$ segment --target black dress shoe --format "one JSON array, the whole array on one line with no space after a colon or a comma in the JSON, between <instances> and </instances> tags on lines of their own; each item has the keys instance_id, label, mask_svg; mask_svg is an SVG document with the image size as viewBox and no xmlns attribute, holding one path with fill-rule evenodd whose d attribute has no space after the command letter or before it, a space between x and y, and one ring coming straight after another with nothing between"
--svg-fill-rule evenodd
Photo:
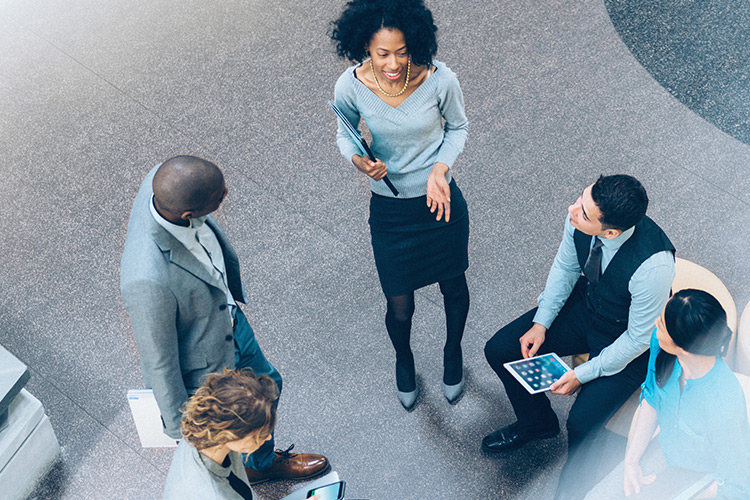
<instances>
[{"instance_id":1,"label":"black dress shoe","mask_svg":"<svg viewBox=\"0 0 750 500\"><path fill-rule=\"evenodd\" d=\"M559 434L559 426L556 421L554 426L543 428L519 428L518 422L499 429L485 437L482 441L482 449L487 452L494 453L508 451L516 449L531 441L553 437Z\"/></svg>"}]
</instances>

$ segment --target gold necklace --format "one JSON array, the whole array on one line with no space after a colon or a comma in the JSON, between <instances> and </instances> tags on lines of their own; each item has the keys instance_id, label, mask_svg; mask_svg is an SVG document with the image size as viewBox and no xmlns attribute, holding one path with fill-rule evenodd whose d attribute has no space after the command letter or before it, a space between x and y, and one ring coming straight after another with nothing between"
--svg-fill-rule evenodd
<instances>
[{"instance_id":1,"label":"gold necklace","mask_svg":"<svg viewBox=\"0 0 750 500\"><path fill-rule=\"evenodd\" d=\"M409 83L411 58L409 56L407 64L407 72L404 86L400 92L394 94L390 94L384 91L379 82L377 78L375 73L373 64L370 58L370 66L373 78L379 91L383 94L388 97L397 97L401 95L405 92L407 88Z\"/></svg>"}]
</instances>

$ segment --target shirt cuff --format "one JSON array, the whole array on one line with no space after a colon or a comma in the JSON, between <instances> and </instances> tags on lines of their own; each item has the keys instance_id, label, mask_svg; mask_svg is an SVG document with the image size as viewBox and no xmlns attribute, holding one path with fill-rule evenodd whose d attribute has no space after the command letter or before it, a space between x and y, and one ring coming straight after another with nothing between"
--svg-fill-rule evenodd
<instances>
[{"instance_id":1,"label":"shirt cuff","mask_svg":"<svg viewBox=\"0 0 750 500\"><path fill-rule=\"evenodd\" d=\"M597 371L592 360L591 360L578 366L573 370L577 378L581 384L587 383L595 379L599 376L596 372Z\"/></svg>"},{"instance_id":2,"label":"shirt cuff","mask_svg":"<svg viewBox=\"0 0 750 500\"><path fill-rule=\"evenodd\" d=\"M551 311L540 308L539 307L533 319L533 322L540 324L546 328L549 329L555 318L556 314Z\"/></svg>"}]
</instances>

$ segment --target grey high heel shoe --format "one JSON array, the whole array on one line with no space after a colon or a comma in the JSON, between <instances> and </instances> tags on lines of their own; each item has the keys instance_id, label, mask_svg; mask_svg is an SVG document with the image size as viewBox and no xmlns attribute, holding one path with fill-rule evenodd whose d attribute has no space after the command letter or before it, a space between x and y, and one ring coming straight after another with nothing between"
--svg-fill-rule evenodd
<instances>
[{"instance_id":1,"label":"grey high heel shoe","mask_svg":"<svg viewBox=\"0 0 750 500\"><path fill-rule=\"evenodd\" d=\"M397 394L399 400L404 408L408 411L412 410L419 394L419 385L414 363L413 356L411 362L405 367L405 371L400 372L398 362L396 366ZM414 380L414 389L410 391L402 391L398 389L399 383L399 374L401 374L401 382L408 387L408 380ZM404 370L403 365L401 370Z\"/></svg>"},{"instance_id":2,"label":"grey high heel shoe","mask_svg":"<svg viewBox=\"0 0 750 500\"><path fill-rule=\"evenodd\" d=\"M443 382L442 384L443 392L445 396L449 403L454 403L460 397L463 392L465 383L465 377L462 373L462 377L459 383L454 385L448 385Z\"/></svg>"},{"instance_id":3,"label":"grey high heel shoe","mask_svg":"<svg viewBox=\"0 0 750 500\"><path fill-rule=\"evenodd\" d=\"M410 411L413 409L419 393L419 389L418 387L411 391L407 392L397 391L398 398L403 407L408 411Z\"/></svg>"},{"instance_id":4,"label":"grey high heel shoe","mask_svg":"<svg viewBox=\"0 0 750 500\"><path fill-rule=\"evenodd\" d=\"M459 365L461 369L461 379L457 384L447 385L443 380L442 385L444 394L449 403L453 403L456 402L463 392L465 383L465 374L463 364L463 356L459 346L459 351L457 356L444 360L444 379L447 365L450 362L452 366Z\"/></svg>"}]
</instances>

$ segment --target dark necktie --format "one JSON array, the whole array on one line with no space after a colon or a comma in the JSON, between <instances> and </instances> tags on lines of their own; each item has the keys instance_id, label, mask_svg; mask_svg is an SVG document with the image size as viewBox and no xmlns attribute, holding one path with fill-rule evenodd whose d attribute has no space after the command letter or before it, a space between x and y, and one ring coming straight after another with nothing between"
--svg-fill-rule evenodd
<instances>
[{"instance_id":1,"label":"dark necktie","mask_svg":"<svg viewBox=\"0 0 750 500\"><path fill-rule=\"evenodd\" d=\"M229 473L228 480L230 485L243 499L248 500L252 500L253 498L252 492L249 486L232 472Z\"/></svg>"},{"instance_id":2,"label":"dark necktie","mask_svg":"<svg viewBox=\"0 0 750 500\"><path fill-rule=\"evenodd\" d=\"M252 492L249 486L237 476L232 472L230 471L228 478L228 481L231 487L245 500L252 500L253 498ZM228 454L222 463L222 467L231 467L231 460Z\"/></svg>"},{"instance_id":3,"label":"dark necktie","mask_svg":"<svg viewBox=\"0 0 750 500\"><path fill-rule=\"evenodd\" d=\"M600 279L601 273L602 248L603 244L602 239L595 237L595 243L591 249L583 270L585 276L592 285L596 285Z\"/></svg>"}]
</instances>

